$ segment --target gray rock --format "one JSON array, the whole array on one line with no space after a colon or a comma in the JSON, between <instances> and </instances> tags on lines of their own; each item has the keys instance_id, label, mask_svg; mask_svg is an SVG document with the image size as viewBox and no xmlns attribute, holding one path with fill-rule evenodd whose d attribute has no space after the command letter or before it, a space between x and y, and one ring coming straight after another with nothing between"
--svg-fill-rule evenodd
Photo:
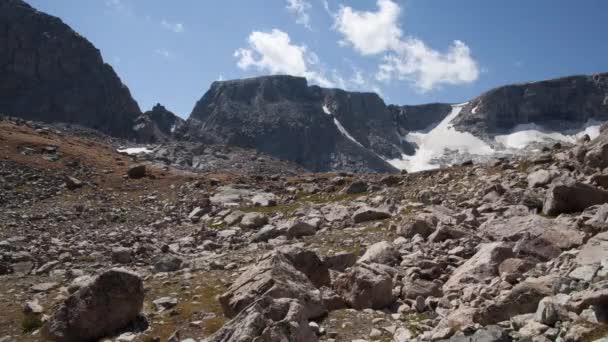
<instances>
[{"instance_id":1,"label":"gray rock","mask_svg":"<svg viewBox=\"0 0 608 342\"><path fill-rule=\"evenodd\" d=\"M399 263L400 259L400 255L395 247L392 243L386 241L382 241L369 246L363 256L357 261L360 263L373 263L391 265L393 266Z\"/></svg>"},{"instance_id":2,"label":"gray rock","mask_svg":"<svg viewBox=\"0 0 608 342\"><path fill-rule=\"evenodd\" d=\"M397 234L403 236L407 238L411 238L418 234L425 238L426 238L434 232L436 227L438 223L438 219L434 215L426 214L422 214L412 218L407 218L403 221L400 224L397 228Z\"/></svg>"},{"instance_id":3,"label":"gray rock","mask_svg":"<svg viewBox=\"0 0 608 342\"><path fill-rule=\"evenodd\" d=\"M591 206L606 203L608 202L608 191L586 184L575 181L571 179L568 179L554 184L547 190L547 192L543 207L543 213L546 215L555 216L564 213L582 212L587 208Z\"/></svg>"},{"instance_id":4,"label":"gray rock","mask_svg":"<svg viewBox=\"0 0 608 342\"><path fill-rule=\"evenodd\" d=\"M146 171L146 166L142 164L143 165L138 165L130 167L127 172L128 177L133 179L137 179L145 177L146 175L147 169Z\"/></svg>"},{"instance_id":5,"label":"gray rock","mask_svg":"<svg viewBox=\"0 0 608 342\"><path fill-rule=\"evenodd\" d=\"M131 262L132 260L132 253L131 249L124 247L116 247L112 249L112 262L122 264L127 264Z\"/></svg>"},{"instance_id":6,"label":"gray rock","mask_svg":"<svg viewBox=\"0 0 608 342\"><path fill-rule=\"evenodd\" d=\"M382 268L375 264L357 264L346 273L339 275L335 280L333 285L336 292L347 302L350 307L359 310L367 308L379 309L387 307L394 302L392 291L393 284L390 276L382 270Z\"/></svg>"},{"instance_id":7,"label":"gray rock","mask_svg":"<svg viewBox=\"0 0 608 342\"><path fill-rule=\"evenodd\" d=\"M154 261L154 268L155 272L174 272L178 270L182 267L183 261L181 258L171 254L164 254L158 256L154 258L153 263Z\"/></svg>"},{"instance_id":8,"label":"gray rock","mask_svg":"<svg viewBox=\"0 0 608 342\"><path fill-rule=\"evenodd\" d=\"M246 271L229 287L228 291L218 298L226 317L234 317L258 299L264 296L276 299L285 298L297 299L303 307L303 313L306 319L317 318L325 314L326 310L322 302L320 293L306 276L295 268L283 254L275 252L264 255Z\"/></svg>"},{"instance_id":9,"label":"gray rock","mask_svg":"<svg viewBox=\"0 0 608 342\"><path fill-rule=\"evenodd\" d=\"M356 211L353 215L353 219L355 223L359 223L369 221L386 219L391 217L391 214L385 209L366 207L362 207Z\"/></svg>"},{"instance_id":10,"label":"gray rock","mask_svg":"<svg viewBox=\"0 0 608 342\"><path fill-rule=\"evenodd\" d=\"M80 289L65 300L55 311L41 329L43 337L51 340L71 342L71 341L96 340L110 335L132 322L140 313L143 307L144 295L143 283L139 275L120 269L113 269L103 273L87 286Z\"/></svg>"},{"instance_id":11,"label":"gray rock","mask_svg":"<svg viewBox=\"0 0 608 342\"><path fill-rule=\"evenodd\" d=\"M246 229L256 229L261 227L267 224L268 222L268 217L265 215L260 213L252 212L253 213L248 213L243 216L240 223L240 227Z\"/></svg>"}]
</instances>

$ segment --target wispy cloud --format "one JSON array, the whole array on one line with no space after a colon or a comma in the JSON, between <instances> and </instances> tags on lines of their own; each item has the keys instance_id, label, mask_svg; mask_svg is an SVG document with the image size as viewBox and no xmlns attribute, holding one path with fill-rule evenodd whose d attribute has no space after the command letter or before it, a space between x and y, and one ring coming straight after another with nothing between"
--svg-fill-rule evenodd
<instances>
[{"instance_id":1,"label":"wispy cloud","mask_svg":"<svg viewBox=\"0 0 608 342\"><path fill-rule=\"evenodd\" d=\"M107 8L114 12L125 15L129 15L129 16L133 15L133 11L130 5L128 4L123 0L105 0L105 4Z\"/></svg>"},{"instance_id":2,"label":"wispy cloud","mask_svg":"<svg viewBox=\"0 0 608 342\"><path fill-rule=\"evenodd\" d=\"M289 12L296 16L296 23L300 24L304 26L309 29L312 29L310 25L310 12L312 5L306 0L287 0L287 4L286 7Z\"/></svg>"},{"instance_id":3,"label":"wispy cloud","mask_svg":"<svg viewBox=\"0 0 608 342\"><path fill-rule=\"evenodd\" d=\"M175 33L180 33L184 32L185 28L183 24L178 22L173 23L163 19L161 22L162 27Z\"/></svg>"},{"instance_id":4,"label":"wispy cloud","mask_svg":"<svg viewBox=\"0 0 608 342\"><path fill-rule=\"evenodd\" d=\"M463 41L455 40L445 54L431 48L418 38L404 35L399 23L401 8L398 4L390 0L377 0L378 11L359 11L347 6L342 6L338 13L334 15L334 28L343 35L340 45L349 45L362 55L366 56L384 54L376 76L378 81L389 81L393 79L411 81L419 91L425 92L439 87L443 84L457 84L468 83L476 80L480 73L477 63L472 57L470 48Z\"/></svg>"},{"instance_id":5,"label":"wispy cloud","mask_svg":"<svg viewBox=\"0 0 608 342\"><path fill-rule=\"evenodd\" d=\"M154 53L166 59L168 59L172 57L173 55L169 50L161 48L162 49L157 49L153 52L156 52Z\"/></svg>"}]
</instances>

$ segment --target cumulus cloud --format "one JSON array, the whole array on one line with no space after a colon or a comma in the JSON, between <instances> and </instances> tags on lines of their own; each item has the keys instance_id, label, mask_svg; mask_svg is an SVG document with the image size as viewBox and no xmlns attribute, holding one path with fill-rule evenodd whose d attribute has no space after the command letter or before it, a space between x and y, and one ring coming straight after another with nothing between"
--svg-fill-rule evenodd
<instances>
[{"instance_id":1,"label":"cumulus cloud","mask_svg":"<svg viewBox=\"0 0 608 342\"><path fill-rule=\"evenodd\" d=\"M255 31L251 33L248 39L248 47L239 49L233 54L237 59L237 66L244 70L255 69L273 74L286 74L305 77L311 81L322 86L330 87L335 84L324 76L319 66L319 60L317 55L308 51L306 45L301 45L293 44L287 33L274 28L271 32L265 32Z\"/></svg>"},{"instance_id":2,"label":"cumulus cloud","mask_svg":"<svg viewBox=\"0 0 608 342\"><path fill-rule=\"evenodd\" d=\"M359 52L364 55L368 55L377 54L389 50L398 44L401 38L402 33L397 22L401 11L398 5L389 0L378 0L378 12L358 11L343 5L335 17L335 28L345 37L341 44L350 44Z\"/></svg>"},{"instance_id":3,"label":"cumulus cloud","mask_svg":"<svg viewBox=\"0 0 608 342\"><path fill-rule=\"evenodd\" d=\"M419 91L425 92L439 87L443 84L461 84L475 81L479 75L479 69L476 61L472 58L470 49L464 42L456 40L444 54L428 46L420 39L405 36L399 24L401 9L398 4L390 0L377 0L377 11L359 11L347 6L342 6L334 17L334 28L343 35L342 45L350 45L358 52L363 55L373 55L384 54L375 78L380 81L389 81L394 79L411 81Z\"/></svg>"},{"instance_id":4,"label":"cumulus cloud","mask_svg":"<svg viewBox=\"0 0 608 342\"><path fill-rule=\"evenodd\" d=\"M309 29L311 29L310 22L310 15L309 13L312 7L310 3L306 0L287 0L287 4L286 7L289 12L296 16L296 23L300 24L304 26Z\"/></svg>"},{"instance_id":5,"label":"cumulus cloud","mask_svg":"<svg viewBox=\"0 0 608 342\"><path fill-rule=\"evenodd\" d=\"M163 19L161 22L162 27L175 33L182 33L184 30L184 25L181 23L173 23Z\"/></svg>"}]
</instances>

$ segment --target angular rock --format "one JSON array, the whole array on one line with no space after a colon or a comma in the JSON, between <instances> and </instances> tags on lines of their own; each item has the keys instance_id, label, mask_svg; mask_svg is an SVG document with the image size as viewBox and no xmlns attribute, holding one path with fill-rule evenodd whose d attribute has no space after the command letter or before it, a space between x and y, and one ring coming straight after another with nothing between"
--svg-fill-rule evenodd
<instances>
[{"instance_id":1,"label":"angular rock","mask_svg":"<svg viewBox=\"0 0 608 342\"><path fill-rule=\"evenodd\" d=\"M606 203L608 203L608 191L586 184L575 181L571 179L567 179L552 185L547 191L543 207L543 212L545 215L554 216L564 213L570 213L581 212L591 206Z\"/></svg>"},{"instance_id":2,"label":"angular rock","mask_svg":"<svg viewBox=\"0 0 608 342\"><path fill-rule=\"evenodd\" d=\"M113 334L137 318L143 308L144 294L143 282L137 274L121 269L112 269L101 274L93 281L70 296L55 311L41 329L42 334L45 338L56 341L73 342L99 339Z\"/></svg>"},{"instance_id":3,"label":"angular rock","mask_svg":"<svg viewBox=\"0 0 608 342\"><path fill-rule=\"evenodd\" d=\"M289 298L275 298L264 296L246 308L212 335L203 340L206 342L233 342L256 341L265 342L282 341L305 342L315 342L319 340L316 335L309 325L308 321L307 310L298 300Z\"/></svg>"},{"instance_id":4,"label":"angular rock","mask_svg":"<svg viewBox=\"0 0 608 342\"><path fill-rule=\"evenodd\" d=\"M260 213L252 212L253 213L248 213L243 216L239 224L241 228L248 229L256 229L261 227L267 224L268 222L268 217L265 215Z\"/></svg>"},{"instance_id":5,"label":"angular rock","mask_svg":"<svg viewBox=\"0 0 608 342\"><path fill-rule=\"evenodd\" d=\"M356 211L353 215L353 219L355 223L359 223L369 221L386 219L391 217L391 215L388 211L384 209L367 207L362 207Z\"/></svg>"},{"instance_id":6,"label":"angular rock","mask_svg":"<svg viewBox=\"0 0 608 342\"><path fill-rule=\"evenodd\" d=\"M325 286L329 286L331 282L328 266L324 263L314 251L308 250L296 245L291 245L278 248L277 251L283 254L292 265L299 271L305 274L313 284L318 288Z\"/></svg>"},{"instance_id":7,"label":"angular rock","mask_svg":"<svg viewBox=\"0 0 608 342\"><path fill-rule=\"evenodd\" d=\"M484 278L494 277L498 275L498 267L503 261L513 256L513 253L509 244L498 242L493 243L482 244L478 252L469 260L455 270L445 284L443 288L446 292L469 283L481 282Z\"/></svg>"},{"instance_id":8,"label":"angular rock","mask_svg":"<svg viewBox=\"0 0 608 342\"><path fill-rule=\"evenodd\" d=\"M182 267L183 261L180 257L174 255L168 254L164 254L154 258L153 263L154 261L154 268L155 272L174 272L178 270Z\"/></svg>"},{"instance_id":9,"label":"angular rock","mask_svg":"<svg viewBox=\"0 0 608 342\"><path fill-rule=\"evenodd\" d=\"M325 314L326 310L322 302L320 293L306 276L295 268L283 254L274 252L263 256L251 267L240 276L236 280L230 287L227 292L220 296L219 300L225 315L230 318L234 317L259 298L264 296L276 299L285 298L297 299L303 307L303 314L306 319L317 318Z\"/></svg>"},{"instance_id":10,"label":"angular rock","mask_svg":"<svg viewBox=\"0 0 608 342\"><path fill-rule=\"evenodd\" d=\"M145 177L147 172L146 167L145 165L135 165L137 166L130 167L127 172L128 177L133 179L137 179Z\"/></svg>"},{"instance_id":11,"label":"angular rock","mask_svg":"<svg viewBox=\"0 0 608 342\"><path fill-rule=\"evenodd\" d=\"M588 265L599 264L604 260L608 259L608 232L604 232L598 234L593 237L582 247L575 260L580 265Z\"/></svg>"},{"instance_id":12,"label":"angular rock","mask_svg":"<svg viewBox=\"0 0 608 342\"><path fill-rule=\"evenodd\" d=\"M122 264L127 264L131 262L132 260L132 253L131 249L124 247L116 247L112 249L112 262Z\"/></svg>"},{"instance_id":13,"label":"angular rock","mask_svg":"<svg viewBox=\"0 0 608 342\"><path fill-rule=\"evenodd\" d=\"M434 215L426 214L422 214L412 218L408 218L403 221L397 228L397 234L406 238L411 238L416 235L420 235L425 238L432 234L437 226L438 220Z\"/></svg>"},{"instance_id":14,"label":"angular rock","mask_svg":"<svg viewBox=\"0 0 608 342\"><path fill-rule=\"evenodd\" d=\"M372 263L389 265L393 266L399 263L400 259L400 255L395 247L392 243L386 241L382 241L369 246L363 256L357 261L360 263Z\"/></svg>"},{"instance_id":15,"label":"angular rock","mask_svg":"<svg viewBox=\"0 0 608 342\"><path fill-rule=\"evenodd\" d=\"M360 310L368 308L379 309L386 307L394 302L392 291L393 283L391 278L386 272L382 271L381 265L371 264L357 264L351 268L348 272L340 275L336 278L333 285L336 292L347 302L349 306L355 309Z\"/></svg>"}]
</instances>

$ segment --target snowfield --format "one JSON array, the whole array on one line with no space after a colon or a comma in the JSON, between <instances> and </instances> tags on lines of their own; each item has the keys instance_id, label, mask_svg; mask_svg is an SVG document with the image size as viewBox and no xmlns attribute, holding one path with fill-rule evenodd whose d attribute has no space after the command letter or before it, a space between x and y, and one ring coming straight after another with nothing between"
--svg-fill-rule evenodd
<instances>
[{"instance_id":1,"label":"snowfield","mask_svg":"<svg viewBox=\"0 0 608 342\"><path fill-rule=\"evenodd\" d=\"M546 131L540 126L534 124L518 125L511 133L494 137L494 145L489 143L469 133L456 131L451 123L460 113L466 103L453 106L450 114L436 126L427 132L410 132L403 139L417 146L415 154L411 156L403 154L401 158L386 160L396 168L414 172L439 168L441 164L454 157L449 155L455 153L487 158L496 153L503 154L513 154L535 143L548 143L559 142L574 143L587 133L592 140L599 135L600 123L592 121L588 122L582 129L563 133ZM472 111L477 112L477 106Z\"/></svg>"},{"instance_id":2,"label":"snowfield","mask_svg":"<svg viewBox=\"0 0 608 342\"><path fill-rule=\"evenodd\" d=\"M387 160L390 164L399 169L405 169L409 172L414 172L438 168L441 166L435 161L444 155L447 149L461 153L466 153L480 155L489 155L494 153L494 149L482 140L469 133L456 131L452 126L451 123L459 114L466 103L453 106L450 114L431 130L427 133L415 132L408 133L405 139L409 142L415 143L418 147L413 156L404 155L399 159Z\"/></svg>"},{"instance_id":3,"label":"snowfield","mask_svg":"<svg viewBox=\"0 0 608 342\"><path fill-rule=\"evenodd\" d=\"M131 148L119 149L117 151L120 153L125 153L129 155L141 154L143 153L145 154L150 153L153 151L145 147L135 147Z\"/></svg>"}]
</instances>

